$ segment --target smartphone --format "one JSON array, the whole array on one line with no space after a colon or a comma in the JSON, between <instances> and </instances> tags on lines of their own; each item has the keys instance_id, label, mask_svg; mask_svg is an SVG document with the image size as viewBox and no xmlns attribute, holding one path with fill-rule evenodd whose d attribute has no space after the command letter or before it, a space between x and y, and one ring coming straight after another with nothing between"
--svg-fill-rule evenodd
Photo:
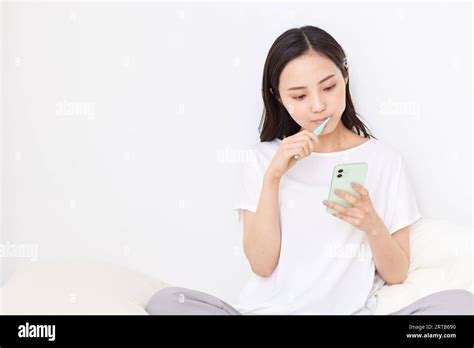
<instances>
[{"instance_id":1,"label":"smartphone","mask_svg":"<svg viewBox=\"0 0 474 348\"><path fill-rule=\"evenodd\" d=\"M362 162L358 163L339 164L334 167L332 177L328 200L345 207L352 208L353 204L338 196L333 191L337 189L346 192L360 199L360 194L352 188L351 183L355 182L365 186L365 182L368 168L368 163ZM330 207L326 207L326 212L332 214L338 212Z\"/></svg>"}]
</instances>

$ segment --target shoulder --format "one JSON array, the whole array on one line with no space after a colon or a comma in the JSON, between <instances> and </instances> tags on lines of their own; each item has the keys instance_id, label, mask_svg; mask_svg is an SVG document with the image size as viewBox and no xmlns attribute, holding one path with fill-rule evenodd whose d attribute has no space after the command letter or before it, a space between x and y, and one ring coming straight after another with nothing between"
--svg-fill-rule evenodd
<instances>
[{"instance_id":1,"label":"shoulder","mask_svg":"<svg viewBox=\"0 0 474 348\"><path fill-rule=\"evenodd\" d=\"M273 157L279 146L277 140L268 141L255 143L247 146L241 149L242 156L240 156L240 160L238 162L238 167L246 172L253 174L264 171L267 166Z\"/></svg>"},{"instance_id":2,"label":"shoulder","mask_svg":"<svg viewBox=\"0 0 474 348\"><path fill-rule=\"evenodd\" d=\"M400 177L408 174L407 169L408 169L405 162L404 157L400 150L395 146L384 141L376 139L370 139L373 143L371 147L372 151L374 151L372 158L372 162L374 167L376 171L380 177L385 177L396 181L400 180Z\"/></svg>"},{"instance_id":3,"label":"shoulder","mask_svg":"<svg viewBox=\"0 0 474 348\"><path fill-rule=\"evenodd\" d=\"M254 154L256 156L257 160L264 161L268 160L267 161L273 157L275 153L278 149L281 142L281 140L280 139L276 139L269 141L259 142L251 146L251 150Z\"/></svg>"},{"instance_id":4,"label":"shoulder","mask_svg":"<svg viewBox=\"0 0 474 348\"><path fill-rule=\"evenodd\" d=\"M262 141L257 143L252 146L254 148L258 151L270 151L278 148L281 141L280 139L276 138L270 141Z\"/></svg>"},{"instance_id":5,"label":"shoulder","mask_svg":"<svg viewBox=\"0 0 474 348\"><path fill-rule=\"evenodd\" d=\"M242 161L241 165L243 170L251 174L258 174L263 175L263 174L270 163L279 147L280 139L273 139L275 140L255 143L246 148L246 153L245 160Z\"/></svg>"},{"instance_id":6,"label":"shoulder","mask_svg":"<svg viewBox=\"0 0 474 348\"><path fill-rule=\"evenodd\" d=\"M374 157L383 162L390 163L398 163L402 160L402 156L400 152L396 147L389 143L383 140L371 138L371 146L367 148L371 150L371 152Z\"/></svg>"}]
</instances>

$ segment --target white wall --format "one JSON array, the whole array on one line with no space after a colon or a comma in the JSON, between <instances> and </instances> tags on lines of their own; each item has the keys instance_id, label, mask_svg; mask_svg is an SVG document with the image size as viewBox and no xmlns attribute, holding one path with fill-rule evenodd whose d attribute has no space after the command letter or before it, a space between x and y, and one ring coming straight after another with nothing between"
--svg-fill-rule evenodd
<instances>
[{"instance_id":1,"label":"white wall","mask_svg":"<svg viewBox=\"0 0 474 348\"><path fill-rule=\"evenodd\" d=\"M4 91L3 84L4 86L3 65L4 52L3 45L3 22L4 8L3 3L0 3L0 39L0 60L0 124L0 188L0 243L3 243L4 238L3 233L3 192L3 128L2 128L4 113ZM4 257L0 256L0 285L2 284L4 277L3 278L4 270ZM2 300L0 297L0 308L2 305Z\"/></svg>"},{"instance_id":2,"label":"white wall","mask_svg":"<svg viewBox=\"0 0 474 348\"><path fill-rule=\"evenodd\" d=\"M444 217L471 228L472 195L471 4L281 3L187 3L52 3L6 3L3 21L4 103L3 126L3 242L37 244L39 260L90 256L137 269L177 285L199 289L233 302L247 277L248 267L241 246L242 230L232 212L233 173L239 152L258 141L258 127L262 110L260 89L264 59L273 41L285 30L309 24L324 28L338 40L348 55L352 93L356 107L378 138L392 144L404 154L424 217ZM7 257L4 281L21 258Z\"/></svg>"}]
</instances>

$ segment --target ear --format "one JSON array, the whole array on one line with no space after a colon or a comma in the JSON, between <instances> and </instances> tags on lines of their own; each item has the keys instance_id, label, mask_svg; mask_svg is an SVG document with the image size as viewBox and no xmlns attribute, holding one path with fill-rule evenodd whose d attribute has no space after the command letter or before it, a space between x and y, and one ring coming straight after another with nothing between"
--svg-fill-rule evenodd
<instances>
[{"instance_id":1,"label":"ear","mask_svg":"<svg viewBox=\"0 0 474 348\"><path fill-rule=\"evenodd\" d=\"M345 84L347 84L348 80L348 75L345 79Z\"/></svg>"}]
</instances>

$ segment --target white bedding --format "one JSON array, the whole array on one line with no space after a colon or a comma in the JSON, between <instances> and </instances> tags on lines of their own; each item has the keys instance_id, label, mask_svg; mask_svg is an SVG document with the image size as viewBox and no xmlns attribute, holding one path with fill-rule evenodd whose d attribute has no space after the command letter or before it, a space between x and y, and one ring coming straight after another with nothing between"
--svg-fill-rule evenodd
<instances>
[{"instance_id":1,"label":"white bedding","mask_svg":"<svg viewBox=\"0 0 474 348\"><path fill-rule=\"evenodd\" d=\"M408 276L404 283L390 286L386 285L377 292L377 305L375 314L386 314L402 308L422 297L436 292L448 289L464 289L473 291L472 240L472 231L445 220L424 218L416 224L410 233L410 244L411 262Z\"/></svg>"},{"instance_id":2,"label":"white bedding","mask_svg":"<svg viewBox=\"0 0 474 348\"><path fill-rule=\"evenodd\" d=\"M0 314L113 314L149 315L145 310L146 303L151 296L161 288L169 285L164 282L145 275L139 272L130 270L120 266L87 260L72 260L61 262L40 262L24 265L14 273L7 283L0 291Z\"/></svg>"},{"instance_id":3,"label":"white bedding","mask_svg":"<svg viewBox=\"0 0 474 348\"><path fill-rule=\"evenodd\" d=\"M57 262L38 262L27 264L16 270L5 286L0 290L0 314L135 314L146 315L145 306L151 296L160 289L172 285L149 276L120 266L85 260L74 260ZM375 314L386 314L397 310L428 294L447 289L464 289L473 290L472 243L472 232L445 220L424 218L415 225L410 234L411 263L408 277L403 284L383 286L376 294L377 304Z\"/></svg>"}]
</instances>

